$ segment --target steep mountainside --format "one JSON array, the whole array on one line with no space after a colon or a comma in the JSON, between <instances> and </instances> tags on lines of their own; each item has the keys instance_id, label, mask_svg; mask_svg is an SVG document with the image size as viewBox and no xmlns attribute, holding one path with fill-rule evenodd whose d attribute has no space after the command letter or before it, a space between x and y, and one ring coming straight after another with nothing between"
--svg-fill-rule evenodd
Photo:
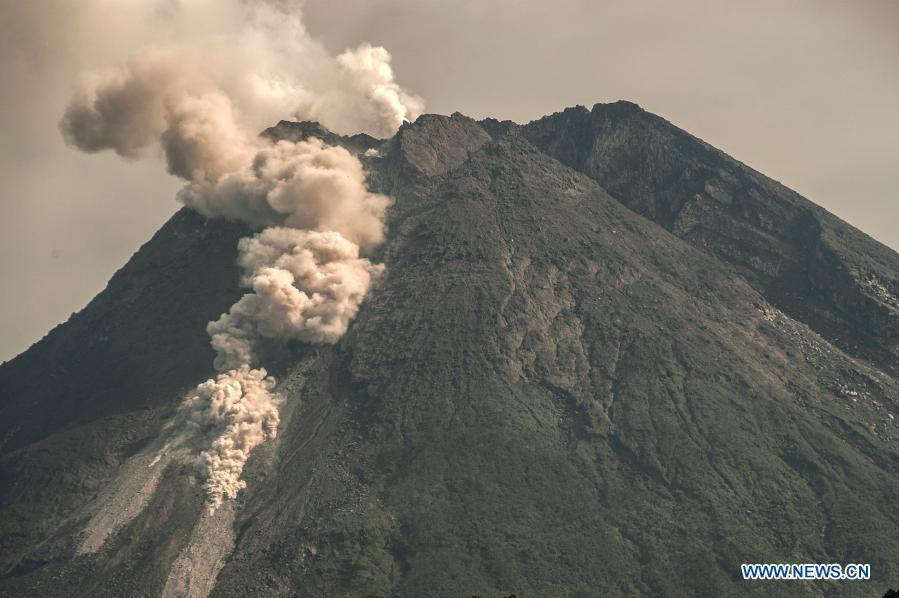
<instances>
[{"instance_id":1,"label":"steep mountainside","mask_svg":"<svg viewBox=\"0 0 899 598\"><path fill-rule=\"evenodd\" d=\"M235 283L236 238L247 231L241 226L223 222L208 222L192 212L181 210L111 280L106 289L84 309L17 358L0 366L0 549L0 571L6 571L71 513L73 509L95 494L123 460L160 431L163 420L170 417L179 400L208 369L213 354L204 328L211 314L221 313L241 295Z\"/></svg>"},{"instance_id":2,"label":"steep mountainside","mask_svg":"<svg viewBox=\"0 0 899 598\"><path fill-rule=\"evenodd\" d=\"M628 102L595 105L591 111L578 106L533 122L523 128L524 135L548 154L591 177L624 204L735 268L772 303L854 356L864 357L896 374L899 352L899 262L897 254L799 195L661 119Z\"/></svg>"},{"instance_id":3,"label":"steep mountainside","mask_svg":"<svg viewBox=\"0 0 899 598\"><path fill-rule=\"evenodd\" d=\"M515 592L520 596L673 595L878 595L899 581L899 387L895 348L897 255L780 186L630 104L570 110L527 126L427 114L386 141L332 136L311 123L282 123L266 132L270 137L320 135L360 152L376 189L392 195L388 238L376 255L389 269L337 346L292 345L273 368L288 399L278 438L254 451L244 475L249 488L211 517L203 509L201 490L186 459L155 460L167 422L188 388L212 374L203 326L236 298L235 244L244 229L181 212L141 250L86 309L0 370L0 421L4 437L0 462L0 595L447 596ZM874 580L866 583L749 583L740 579L740 562L870 562Z\"/></svg>"}]
</instances>

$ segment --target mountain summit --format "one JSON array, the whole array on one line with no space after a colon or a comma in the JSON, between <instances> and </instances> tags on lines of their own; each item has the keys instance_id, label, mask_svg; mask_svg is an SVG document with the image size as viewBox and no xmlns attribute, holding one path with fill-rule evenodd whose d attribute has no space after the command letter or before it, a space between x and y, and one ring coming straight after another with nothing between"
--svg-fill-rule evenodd
<instances>
[{"instance_id":1,"label":"mountain summit","mask_svg":"<svg viewBox=\"0 0 899 598\"><path fill-rule=\"evenodd\" d=\"M268 361L285 398L278 438L257 448L243 471L248 488L210 515L191 463L175 454L159 459L166 431L186 393L214 372L205 326L238 299L237 240L249 232L246 226L180 211L121 269L87 307L0 370L0 595L83 596L428 596L809 595L878 595L899 581L899 255L788 189L631 102L572 108L526 124L424 114L388 140L338 136L313 123L279 123L263 135L292 141L314 136L359 154L373 190L391 196L386 240L373 255L387 267L340 343L322 347L295 342ZM740 563L871 563L872 582L743 582Z\"/></svg>"}]
</instances>

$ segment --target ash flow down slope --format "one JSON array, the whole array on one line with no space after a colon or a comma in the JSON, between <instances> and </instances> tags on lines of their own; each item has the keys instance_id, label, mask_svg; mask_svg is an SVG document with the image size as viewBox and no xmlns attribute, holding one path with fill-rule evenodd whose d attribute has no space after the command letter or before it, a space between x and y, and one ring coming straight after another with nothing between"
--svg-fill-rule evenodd
<instances>
[{"instance_id":1,"label":"ash flow down slope","mask_svg":"<svg viewBox=\"0 0 899 598\"><path fill-rule=\"evenodd\" d=\"M285 404L278 439L254 451L242 475L249 485L237 498L217 577L189 587L191 594L234 595L458 595L515 591L520 595L743 594L869 595L883 592L899 575L897 316L899 256L788 190L630 103L571 109L527 125L426 114L384 142L366 136L338 137L311 123L282 123L265 134L294 141L313 135L360 154L373 191L392 196L385 241L371 258L388 268L342 339L332 347L294 343L266 364L282 383ZM172 461L132 517L84 551L84 534L105 504L104 493L153 444L187 392L213 372L205 324L239 298L235 246L245 227L181 211L144 246L89 306L0 370L0 509L0 593L8 595L157 595L168 591L204 519L203 491L192 470ZM870 562L875 580L866 584L748 585L738 579L740 562Z\"/></svg>"}]
</instances>

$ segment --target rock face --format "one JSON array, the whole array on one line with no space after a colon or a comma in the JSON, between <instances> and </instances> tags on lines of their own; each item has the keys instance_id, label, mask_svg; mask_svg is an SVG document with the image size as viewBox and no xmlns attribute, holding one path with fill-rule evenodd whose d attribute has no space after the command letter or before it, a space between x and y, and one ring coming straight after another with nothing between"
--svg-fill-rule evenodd
<instances>
[{"instance_id":1,"label":"rock face","mask_svg":"<svg viewBox=\"0 0 899 598\"><path fill-rule=\"evenodd\" d=\"M89 307L0 370L0 595L452 596L517 592L521 596L667 595L878 595L899 576L899 444L896 311L899 256L788 190L631 104L569 109L526 126L427 114L388 141L337 137L310 124L281 123L265 133L273 137L326 136L361 153L375 188L394 197L387 240L377 253L389 270L339 344L323 347L291 345L274 368L287 398L279 438L256 449L244 473L249 488L214 521L203 513L201 490L185 463L158 464L158 482L145 486L134 464L145 458L186 391L212 372L203 328L237 297L234 249L242 228L181 212L123 268ZM754 583L741 581L739 565L745 562L870 562L874 580L866 583ZM149 488L138 510L97 533L122 491L132 486Z\"/></svg>"}]
</instances>

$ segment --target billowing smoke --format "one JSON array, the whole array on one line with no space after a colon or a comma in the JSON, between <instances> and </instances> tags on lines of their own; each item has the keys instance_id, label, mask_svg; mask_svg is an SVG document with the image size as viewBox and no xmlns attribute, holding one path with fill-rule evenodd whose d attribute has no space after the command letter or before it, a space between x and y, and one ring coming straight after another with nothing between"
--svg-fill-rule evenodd
<instances>
[{"instance_id":1,"label":"billowing smoke","mask_svg":"<svg viewBox=\"0 0 899 598\"><path fill-rule=\"evenodd\" d=\"M83 76L60 125L67 141L85 152L111 150L126 158L137 158L155 146L164 154L169 172L189 182L178 194L180 202L206 216L242 220L262 230L239 244L241 284L251 290L207 328L216 356L214 366L221 374L199 385L184 403L176 421L180 428L177 444L201 442L200 457L210 510L246 486L240 476L253 448L276 435L281 398L275 391L276 381L257 365L264 347L290 340L334 344L346 331L373 283L385 268L361 256L383 240L387 197L369 192L361 162L344 148L329 146L319 140L273 142L256 134L265 126L285 116L317 121L338 133L363 132L382 137L392 135L404 120L415 118L423 109L422 101L396 84L387 50L365 44L332 58L305 31L298 12L281 2L198 1L164 4L173 11L196 9L200 4L221 17L210 21L241 25L142 48L120 67Z\"/></svg>"},{"instance_id":2,"label":"billowing smoke","mask_svg":"<svg viewBox=\"0 0 899 598\"><path fill-rule=\"evenodd\" d=\"M214 178L199 177L179 192L178 197L186 205L207 216L217 216L243 220L257 226L276 226L323 231L336 231L367 250L383 240L384 216L388 201L386 197L368 192L361 162L344 148L327 146L317 139L297 143L282 141L262 147L255 155L249 168L234 171Z\"/></svg>"},{"instance_id":3,"label":"billowing smoke","mask_svg":"<svg viewBox=\"0 0 899 598\"><path fill-rule=\"evenodd\" d=\"M210 446L200 454L205 476L204 489L211 509L217 508L225 498L233 498L247 485L239 478L251 451L259 444L276 436L279 419L278 407L283 398L273 392L276 382L264 369L252 369L245 364L200 384L185 402L179 414L183 428L179 431L190 440L205 439Z\"/></svg>"},{"instance_id":4,"label":"billowing smoke","mask_svg":"<svg viewBox=\"0 0 899 598\"><path fill-rule=\"evenodd\" d=\"M402 89L394 80L390 54L383 48L364 44L332 58L306 31L297 8L285 13L276 3L224 0L215 4L198 0L182 2L185 13L194 5L206 4L211 14L234 13L230 18L219 18L230 30L181 39L166 45L144 47L117 68L84 74L62 120L62 131L69 142L85 151L113 150L129 159L139 156L144 149L161 140L173 174L193 179L193 175L179 160L179 153L205 138L211 144L205 150L213 158L211 176L232 157L226 139L208 140L211 125L231 125L238 130L222 130L223 137L248 132L252 138L261 129L286 116L313 120L338 133L366 132L376 137L391 136L404 120L416 119L424 107L420 98Z\"/></svg>"},{"instance_id":5,"label":"billowing smoke","mask_svg":"<svg viewBox=\"0 0 899 598\"><path fill-rule=\"evenodd\" d=\"M374 279L383 272L383 266L359 257L359 246L337 232L321 232L279 227L266 229L253 237L242 239L239 245L239 262L244 271L244 283L253 289L253 293L246 294L216 321L209 324L207 329L217 354L215 365L220 371L256 361L254 349L260 339L294 339L314 343L334 343L345 333L350 321L356 314Z\"/></svg>"}]
</instances>

